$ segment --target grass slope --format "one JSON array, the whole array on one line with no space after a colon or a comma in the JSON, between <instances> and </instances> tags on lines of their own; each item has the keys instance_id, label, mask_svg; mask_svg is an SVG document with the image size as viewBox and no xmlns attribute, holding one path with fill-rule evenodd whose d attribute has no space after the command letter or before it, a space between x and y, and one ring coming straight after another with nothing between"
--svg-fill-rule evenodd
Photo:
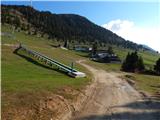
<instances>
[{"instance_id":1,"label":"grass slope","mask_svg":"<svg viewBox=\"0 0 160 120\"><path fill-rule=\"evenodd\" d=\"M8 46L2 45L2 90L7 91L22 91L36 89L41 90L39 89L44 89L51 90L60 86L66 85L70 85L76 88L76 87L79 88L80 86L85 84L88 80L88 78L77 78L75 79L70 77L55 70L47 69L43 66L39 65L36 65L31 62L29 62L24 58L12 53L14 49L10 46ZM77 55L73 54L73 52L67 51L60 49L55 49L48 45L52 44L51 41L40 39L34 36L29 36L19 32L15 32L13 35L17 37L14 41L11 37L6 40L2 35L2 44L11 44L16 43L16 41L17 40L23 43L32 49L40 52L65 64L70 65L72 61L76 62L74 61L81 59L81 57ZM76 64L76 68L82 71L84 71L88 73L88 71L80 65ZM2 28L2 33L4 30L4 32L8 31L9 27L8 25L8 27Z\"/></svg>"},{"instance_id":2,"label":"grass slope","mask_svg":"<svg viewBox=\"0 0 160 120\"><path fill-rule=\"evenodd\" d=\"M160 78L159 76L149 75L139 74L132 73L125 75L124 78L129 79L130 79L134 80L136 84L135 84L137 89L145 92L151 93L151 95L156 94L160 91Z\"/></svg>"},{"instance_id":3,"label":"grass slope","mask_svg":"<svg viewBox=\"0 0 160 120\"><path fill-rule=\"evenodd\" d=\"M3 113L7 113L11 108L25 107L24 106L28 107L33 104L38 100L48 95L48 94L57 93L59 89L60 89L66 86L79 90L89 83L91 76L90 72L83 67L78 64L75 65L76 69L84 72L89 76L86 78L78 78L74 79L58 71L56 67L51 69L44 66L38 62L30 62L25 58L17 55L13 53L15 48L11 45L21 42L29 48L42 53L67 65L69 65L73 62L78 60L85 59L87 63L99 69L103 69L109 71L115 71L120 72L121 64L109 64L99 63L91 61L87 58L85 53L82 53L71 51L61 49L52 47L52 45L56 44L56 41L51 40L47 40L44 38L38 38L32 35L26 35L25 32L13 32L11 26L6 25L2 25L2 56L1 63L2 61L2 119L3 117ZM137 74L132 74L132 75L137 83L138 88L152 93L159 91L158 85L160 84L160 77L158 76L147 75ZM146 52L138 52L144 59L145 64L148 68L153 67L156 61L160 56L157 54ZM125 59L124 58L130 50L114 47L114 51L119 55L121 59ZM67 98L72 98L72 96L67 95L64 91L63 95Z\"/></svg>"},{"instance_id":4,"label":"grass slope","mask_svg":"<svg viewBox=\"0 0 160 120\"><path fill-rule=\"evenodd\" d=\"M52 47L53 42L42 38L38 38L35 36L31 36L27 35L23 32L16 32L12 33L11 27L7 25L2 25L2 57L1 61L2 65L2 84L1 82L2 88L2 118L14 119L12 118L17 115L14 114L21 108L25 109L29 109L33 107L33 105L42 99L53 94L58 93L60 89L67 87L80 91L84 86L90 82L90 74L88 70L78 64L75 64L76 69L86 73L88 77L84 78L72 78L61 72L55 67L51 69L38 62L34 61L35 62L30 62L26 59L27 55L23 57L13 53L15 48L13 45L17 44L20 42L30 48L34 50L42 53L63 63L67 65L71 65L71 62L75 62L78 60L82 59L82 57L78 55L74 54L74 52ZM68 99L73 99L73 96L65 92L61 91L61 95ZM3 35L3 33L8 34L10 35ZM20 54L23 55L25 54Z\"/></svg>"}]
</instances>

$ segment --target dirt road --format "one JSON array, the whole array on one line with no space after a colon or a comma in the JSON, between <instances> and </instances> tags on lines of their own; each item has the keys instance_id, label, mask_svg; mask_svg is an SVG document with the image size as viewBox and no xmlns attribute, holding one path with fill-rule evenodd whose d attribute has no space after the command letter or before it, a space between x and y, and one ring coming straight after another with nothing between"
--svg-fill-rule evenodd
<instances>
[{"instance_id":1,"label":"dirt road","mask_svg":"<svg viewBox=\"0 0 160 120\"><path fill-rule=\"evenodd\" d=\"M118 74L113 72L107 72L103 70L98 70L82 62L79 63L91 71L94 76L94 80L93 83L87 91L86 94L88 97L81 110L76 112L73 117L72 120L160 120L160 102L156 101L149 101L142 99L141 93L140 95L138 91L137 91L130 85L124 80L118 77Z\"/></svg>"}]
</instances>

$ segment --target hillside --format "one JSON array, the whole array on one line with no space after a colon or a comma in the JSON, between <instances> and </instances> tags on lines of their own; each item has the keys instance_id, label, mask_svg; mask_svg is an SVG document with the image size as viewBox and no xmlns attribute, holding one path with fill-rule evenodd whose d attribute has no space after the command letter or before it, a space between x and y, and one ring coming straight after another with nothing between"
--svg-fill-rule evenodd
<instances>
[{"instance_id":1,"label":"hillside","mask_svg":"<svg viewBox=\"0 0 160 120\"><path fill-rule=\"evenodd\" d=\"M85 60L87 64L93 66L98 69L102 69L106 71L112 71L121 72L119 71L121 64L108 64L98 63L91 61L85 57L85 53L81 53L73 51L67 50L67 51L62 49L53 47L58 42L51 40L46 39L42 37L40 39L35 35L28 35L23 31L12 31L12 26L7 24L2 26L2 87L2 118L7 119L32 119L36 120L43 119L49 120L52 114L53 118L58 114L65 113L69 112L65 105L69 103L61 102L67 100L70 104L75 100L77 100L77 96L83 91L84 87L90 83L91 74L88 70L79 64L75 63L75 67L79 70L84 72L87 74L87 78L80 78L76 79L69 77L61 72L56 68L48 68L42 64L34 62L29 61L24 57L17 55L13 53L15 46L20 42L25 45L31 49L42 53L63 63L69 66L73 60L74 62L81 60ZM159 76L132 74L132 78L137 82L138 89L143 90L153 93L159 91L158 84L159 86ZM141 52L140 54L144 57L144 61L146 65L150 66L154 65L156 60L158 59L159 55L148 52ZM114 47L115 52L123 59L126 56L127 52L132 50ZM60 99L57 95L61 96ZM47 106L43 105L47 103Z\"/></svg>"},{"instance_id":2,"label":"hillside","mask_svg":"<svg viewBox=\"0 0 160 120\"><path fill-rule=\"evenodd\" d=\"M50 111L48 107L44 108L44 110L39 111L43 105L40 103L45 101L43 100L49 101L50 98L54 98L60 102L62 102L62 98L73 101L77 96L82 88L90 82L90 73L85 68L74 62L83 58L75 54L71 51L67 51L59 48L52 47L53 44L57 44L42 38L40 39L33 35L26 35L24 31L20 32L16 32L12 33L12 26L8 25L2 25L2 66L2 119L23 119L23 116L25 116L25 119L47 119L50 115ZM86 73L88 77L84 78L79 78L75 79L66 75L63 72L59 71L57 67L50 68L41 63L37 61L31 61L26 54L20 52L19 55L13 53L13 52L20 41L29 48L36 51L40 52L51 58L55 59L65 64L70 66L71 62L75 63L75 68ZM63 96L60 100L55 94ZM58 112L56 108L55 110L51 110L55 112L54 116ZM25 112L27 111L31 111L31 113ZM63 110L60 112L64 112ZM63 103L58 103L61 104Z\"/></svg>"},{"instance_id":3,"label":"hillside","mask_svg":"<svg viewBox=\"0 0 160 120\"><path fill-rule=\"evenodd\" d=\"M56 39L59 41L66 41L66 40L73 44L81 44L79 43L86 44L90 44L96 41L98 42L101 47L108 45L106 44L114 45L125 48L133 49L134 50L141 49L148 50L147 48L132 42L126 40L110 31L99 26L90 21L86 18L79 15L71 14L54 14L50 12L46 11L41 11L35 10L35 9L28 6L24 6L6 5L2 5L2 24L7 23L15 26L15 29L19 31L21 30L25 30L27 34L31 34L36 35L39 37L44 37L50 39Z\"/></svg>"},{"instance_id":4,"label":"hillside","mask_svg":"<svg viewBox=\"0 0 160 120\"><path fill-rule=\"evenodd\" d=\"M121 120L160 120L160 76L146 72L142 73L137 72L133 73L120 71L122 63L103 63L92 61L89 57L90 52L82 52L61 47L66 41L70 43L71 48L75 45L92 46L96 41L98 50L107 50L110 46L118 57L123 61L128 53L137 50L138 53L143 59L146 70L153 70L156 62L160 57L160 54L149 47L144 45L139 45L133 42L127 41L114 33L99 26L82 16L73 14L57 14L46 11L39 11L29 6L1 5L1 23L1 70L1 116L3 120L94 120L104 120L108 119ZM86 74L86 77L80 78L73 78L67 74L58 66L51 65L50 63L36 55L25 52L21 49L17 50L19 44L31 50L36 51L48 57L68 66L72 66L75 69Z\"/></svg>"}]
</instances>

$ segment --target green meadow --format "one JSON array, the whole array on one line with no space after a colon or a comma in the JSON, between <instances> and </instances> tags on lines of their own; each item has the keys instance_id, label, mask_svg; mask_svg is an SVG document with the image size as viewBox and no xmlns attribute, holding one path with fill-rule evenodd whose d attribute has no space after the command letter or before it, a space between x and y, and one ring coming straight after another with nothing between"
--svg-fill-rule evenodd
<instances>
[{"instance_id":1,"label":"green meadow","mask_svg":"<svg viewBox=\"0 0 160 120\"><path fill-rule=\"evenodd\" d=\"M11 26L7 25L2 25L2 34L1 39L2 47L1 45L2 56L1 60L2 66L1 64L2 71L1 75L2 79L2 107L4 112L9 109L9 106L15 107L28 105L32 102L34 105L35 100L40 99L46 96L50 93L57 93L59 89L66 87L70 87L77 90L80 90L90 83L92 76L90 72L85 68L75 61L82 60L86 60L86 63L98 69L103 69L107 71L113 71L120 72L121 64L117 64L111 63L112 64L94 62L89 60L86 53L77 52L70 50L66 50L59 48L52 47L58 44L56 40L50 40L43 38L39 38L34 35L28 35L23 31L19 32L13 31ZM38 61L33 62L29 61L24 57L13 53L15 49L15 45L17 45L20 43L31 49L41 53L62 63L67 65L71 65L72 61L74 63L74 67L80 71L87 73L87 77L83 78L74 78L70 77L64 73L59 71L56 67L51 68L45 65ZM158 76L138 74L132 74L137 84L138 89L146 91L150 93L154 93L159 91L159 87L156 86L160 84L160 77ZM148 52L144 52L140 51L139 54L143 57L145 65L147 69L153 68L155 62L160 56L160 55ZM129 50L121 48L117 48L113 47L116 54L123 60L127 54ZM68 95L65 93L61 93L67 98L71 98L73 97ZM25 54L20 52L20 54Z\"/></svg>"},{"instance_id":2,"label":"green meadow","mask_svg":"<svg viewBox=\"0 0 160 120\"><path fill-rule=\"evenodd\" d=\"M3 35L1 36L1 40L2 44L1 49L2 52L1 57L1 75L2 83L1 81L2 95L2 114L7 113L11 110L13 110L9 108L14 108L15 110L22 107L27 108L33 107L33 105L42 99L56 93L63 95L67 99L74 99L75 96L65 92L61 89L68 87L75 90L79 91L85 87L86 85L90 83L91 79L91 74L87 69L80 65L75 62L83 58L72 51L70 51L52 47L53 44L55 44L52 40L48 40L43 38L38 38L35 36L30 35L26 35L25 32L16 32L12 33L10 26L6 25L7 26L2 26L2 33L6 33L13 36ZM30 61L25 58L30 56L20 51L19 50L19 55L13 53L15 49L15 45L19 45L17 44L21 43L27 47L40 53L44 54L49 57L57 60L67 65L71 65L71 62L74 62L74 68L78 69L78 70L86 73L88 77L82 78L74 78L70 77L63 72L59 71L60 70L56 67L51 68L38 61ZM24 55L26 57L20 56L20 55ZM58 91L61 90L61 93Z\"/></svg>"}]
</instances>

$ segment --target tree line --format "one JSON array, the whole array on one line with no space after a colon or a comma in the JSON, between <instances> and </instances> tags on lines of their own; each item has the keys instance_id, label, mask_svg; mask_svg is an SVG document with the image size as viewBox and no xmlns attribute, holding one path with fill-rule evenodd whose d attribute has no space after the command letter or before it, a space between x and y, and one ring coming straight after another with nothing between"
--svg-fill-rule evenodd
<instances>
[{"instance_id":1,"label":"tree line","mask_svg":"<svg viewBox=\"0 0 160 120\"><path fill-rule=\"evenodd\" d=\"M145 68L144 61L143 63L143 58L140 56L139 56L137 51L130 53L128 53L121 67L122 72L123 71L130 72L145 72L146 69ZM154 72L154 74L160 75L160 57L156 62L154 66L154 71L153 71L149 71L153 73Z\"/></svg>"}]
</instances>

